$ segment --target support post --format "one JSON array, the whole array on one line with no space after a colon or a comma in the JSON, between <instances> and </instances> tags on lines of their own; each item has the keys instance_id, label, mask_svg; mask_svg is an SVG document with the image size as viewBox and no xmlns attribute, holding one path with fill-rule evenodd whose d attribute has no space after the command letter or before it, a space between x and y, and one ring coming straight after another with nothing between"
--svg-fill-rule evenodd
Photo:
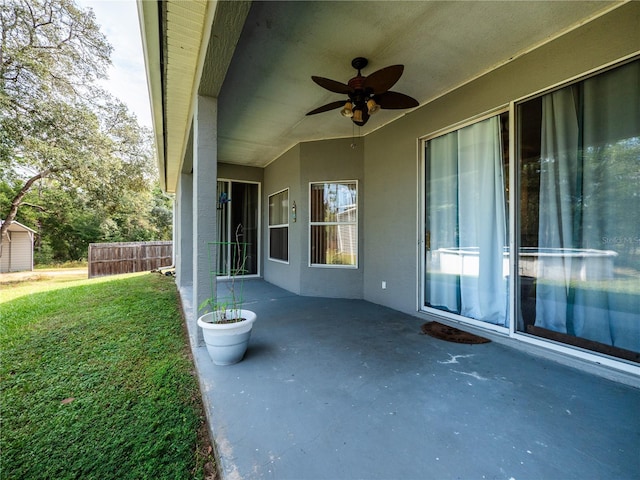
<instances>
[{"instance_id":1,"label":"support post","mask_svg":"<svg viewBox=\"0 0 640 480\"><path fill-rule=\"evenodd\" d=\"M196 319L198 315L198 306L211 296L211 291L216 289L215 283L210 289L209 264L207 242L216 241L217 237L217 212L216 208L217 194L217 99L210 97L199 95L196 100L193 123L194 140L193 161L193 246L192 252L193 258L193 307ZM203 344L202 333L198 332L198 342Z\"/></svg>"},{"instance_id":2,"label":"support post","mask_svg":"<svg viewBox=\"0 0 640 480\"><path fill-rule=\"evenodd\" d=\"M193 241L192 237L193 227L193 174L180 174L176 196L176 205L174 208L176 212L176 226L174 232L174 246L176 250L176 278L179 288L190 287L193 285Z\"/></svg>"}]
</instances>

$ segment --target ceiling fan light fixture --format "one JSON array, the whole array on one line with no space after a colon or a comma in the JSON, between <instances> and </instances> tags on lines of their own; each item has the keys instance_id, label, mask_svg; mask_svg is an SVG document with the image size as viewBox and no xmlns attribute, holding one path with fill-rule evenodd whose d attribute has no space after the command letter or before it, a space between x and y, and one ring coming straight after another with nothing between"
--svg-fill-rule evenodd
<instances>
[{"instance_id":1,"label":"ceiling fan light fixture","mask_svg":"<svg viewBox=\"0 0 640 480\"><path fill-rule=\"evenodd\" d=\"M353 115L352 120L355 122L362 122L363 120L363 113L362 109L356 108L358 109L353 110Z\"/></svg>"},{"instance_id":2,"label":"ceiling fan light fixture","mask_svg":"<svg viewBox=\"0 0 640 480\"><path fill-rule=\"evenodd\" d=\"M351 102L347 101L344 106L340 113L341 113L342 116L349 118L353 117L353 109L352 111L353 106Z\"/></svg>"},{"instance_id":3,"label":"ceiling fan light fixture","mask_svg":"<svg viewBox=\"0 0 640 480\"><path fill-rule=\"evenodd\" d=\"M369 115L372 115L379 111L381 107L377 104L373 98L370 98L367 102L367 106Z\"/></svg>"}]
</instances>

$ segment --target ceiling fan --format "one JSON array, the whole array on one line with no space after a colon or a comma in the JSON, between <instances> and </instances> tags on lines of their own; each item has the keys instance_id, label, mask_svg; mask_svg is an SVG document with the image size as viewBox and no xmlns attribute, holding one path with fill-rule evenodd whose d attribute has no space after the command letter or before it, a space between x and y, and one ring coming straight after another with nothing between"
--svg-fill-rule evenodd
<instances>
[{"instance_id":1,"label":"ceiling fan","mask_svg":"<svg viewBox=\"0 0 640 480\"><path fill-rule=\"evenodd\" d=\"M362 76L361 70L368 65L368 60L362 57L358 57L352 60L351 65L358 71L357 75L349 80L347 84L321 77L315 76L310 77L316 84L332 92L347 95L348 99L333 102L310 111L306 115L312 115L343 107L340 114L351 119L356 124L363 127L371 116L381 109L403 109L415 107L419 105L418 101L407 95L389 90L400 78L404 69L404 65L395 65L383 68L367 76Z\"/></svg>"}]
</instances>

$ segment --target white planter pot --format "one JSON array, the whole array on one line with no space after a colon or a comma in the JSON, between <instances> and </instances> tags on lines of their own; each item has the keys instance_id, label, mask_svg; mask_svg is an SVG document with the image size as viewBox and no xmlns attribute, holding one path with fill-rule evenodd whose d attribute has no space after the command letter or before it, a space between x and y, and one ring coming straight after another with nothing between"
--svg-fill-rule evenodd
<instances>
[{"instance_id":1,"label":"white planter pot","mask_svg":"<svg viewBox=\"0 0 640 480\"><path fill-rule=\"evenodd\" d=\"M214 318L220 318L223 312L211 312L201 316L198 320L198 324L202 329L207 350L214 364L219 365L230 365L239 362L243 357L247 348L253 324L257 318L256 314L251 311L242 309L240 310L228 310L225 312L226 318L235 318L240 317L245 320L233 323L214 323Z\"/></svg>"}]
</instances>

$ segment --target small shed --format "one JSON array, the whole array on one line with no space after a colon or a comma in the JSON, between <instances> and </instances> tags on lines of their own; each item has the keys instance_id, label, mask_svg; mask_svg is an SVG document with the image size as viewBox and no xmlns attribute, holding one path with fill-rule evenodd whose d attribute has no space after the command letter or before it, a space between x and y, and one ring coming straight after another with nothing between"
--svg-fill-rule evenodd
<instances>
[{"instance_id":1,"label":"small shed","mask_svg":"<svg viewBox=\"0 0 640 480\"><path fill-rule=\"evenodd\" d=\"M34 253L33 248L35 231L15 221L10 224L6 233L2 238L2 248L0 252L0 273L24 271L29 271L33 270L34 260ZM5 222L0 219L0 224Z\"/></svg>"}]
</instances>

